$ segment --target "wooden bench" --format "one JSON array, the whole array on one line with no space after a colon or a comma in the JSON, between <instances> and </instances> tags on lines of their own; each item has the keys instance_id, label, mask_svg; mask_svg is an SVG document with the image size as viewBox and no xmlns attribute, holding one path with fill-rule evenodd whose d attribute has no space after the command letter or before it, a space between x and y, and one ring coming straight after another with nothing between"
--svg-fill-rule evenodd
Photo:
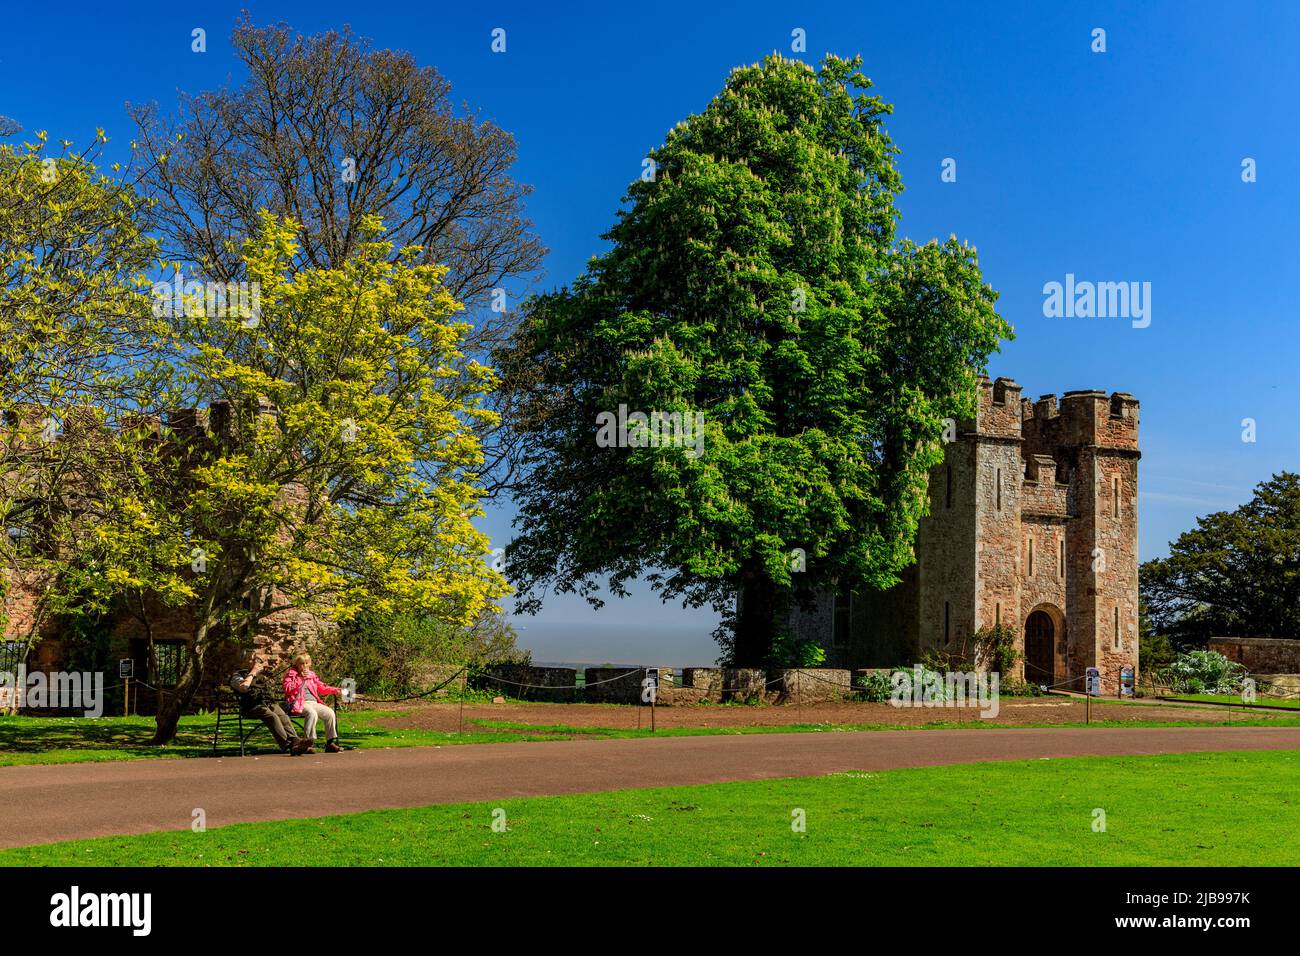
<instances>
[{"instance_id":1,"label":"wooden bench","mask_svg":"<svg viewBox=\"0 0 1300 956\"><path fill-rule=\"evenodd\" d=\"M238 695L226 685L217 691L216 710L217 720L213 735L212 752L215 756L218 752L223 719L227 725L234 722L239 743L240 756L246 756L247 741L261 729L270 734L270 728L258 717L243 718ZM281 701L280 706L283 711L298 728L301 736L305 726L305 714L293 714L289 702ZM245 719L251 725L245 730Z\"/></svg>"}]
</instances>

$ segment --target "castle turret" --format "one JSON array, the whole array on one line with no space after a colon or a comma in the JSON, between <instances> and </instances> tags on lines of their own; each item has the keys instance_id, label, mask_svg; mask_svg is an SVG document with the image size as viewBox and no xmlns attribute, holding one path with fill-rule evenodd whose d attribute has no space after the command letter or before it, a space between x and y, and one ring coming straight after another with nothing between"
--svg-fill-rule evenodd
<instances>
[{"instance_id":1,"label":"castle turret","mask_svg":"<svg viewBox=\"0 0 1300 956\"><path fill-rule=\"evenodd\" d=\"M1123 666L1137 666L1137 521L1138 403L1130 394L1080 390L1064 395L1056 436L1058 457L1068 459L1072 464L1069 505L1072 518L1066 543L1068 560L1067 615L1070 640L1070 674L1081 675L1088 666L1100 668L1105 692L1115 692Z\"/></svg>"}]
</instances>

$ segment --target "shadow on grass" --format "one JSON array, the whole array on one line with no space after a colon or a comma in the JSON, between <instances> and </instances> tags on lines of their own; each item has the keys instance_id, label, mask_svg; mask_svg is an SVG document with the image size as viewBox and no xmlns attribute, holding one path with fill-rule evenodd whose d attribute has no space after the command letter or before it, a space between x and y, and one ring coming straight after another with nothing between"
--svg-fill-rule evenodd
<instances>
[{"instance_id":1,"label":"shadow on grass","mask_svg":"<svg viewBox=\"0 0 1300 956\"><path fill-rule=\"evenodd\" d=\"M211 712L183 717L174 740L164 745L150 745L155 727L153 717L56 717L0 716L0 765L146 758L231 756L239 754L238 721L222 716L217 752L213 753L213 736L217 726L217 716ZM387 731L369 725L364 718L343 713L340 717L340 730L348 746L366 746L384 742L389 735ZM243 731L256 728L246 742L245 751L250 755L280 753L270 733L261 722L245 718Z\"/></svg>"}]
</instances>

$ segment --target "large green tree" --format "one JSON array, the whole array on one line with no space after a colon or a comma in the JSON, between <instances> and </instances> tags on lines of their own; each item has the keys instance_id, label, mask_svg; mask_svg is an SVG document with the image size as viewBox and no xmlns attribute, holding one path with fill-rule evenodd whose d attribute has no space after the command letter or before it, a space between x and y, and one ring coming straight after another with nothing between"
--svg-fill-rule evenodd
<instances>
[{"instance_id":1,"label":"large green tree","mask_svg":"<svg viewBox=\"0 0 1300 956\"><path fill-rule=\"evenodd\" d=\"M1181 645L1202 645L1211 635L1283 638L1300 638L1300 475L1284 471L1259 484L1251 501L1234 510L1217 512L1198 519L1196 528L1182 534L1171 546L1169 557L1145 562L1140 569L1140 592L1154 631Z\"/></svg>"},{"instance_id":2,"label":"large green tree","mask_svg":"<svg viewBox=\"0 0 1300 956\"><path fill-rule=\"evenodd\" d=\"M858 59L827 58L819 69L776 56L735 71L703 112L680 123L651 154L608 235L611 246L571 287L533 299L511 347L496 360L506 377L528 396L513 409L515 426L527 438L529 480L521 485L517 537L507 552L508 574L521 590L521 609L535 612L546 589L581 593L598 606L601 580L618 596L632 579L644 577L667 599L719 609L732 631L723 637L724 655L742 665L765 664L786 607L820 587L889 587L913 559L912 542L926 503L927 472L940 461L944 420L973 414L977 376L1010 328L994 311L995 293L983 282L973 248L954 240L920 246L895 239L895 198L902 186L883 119L892 110L869 90ZM631 412L702 415L703 434L679 445L657 441L633 425L612 444L597 426L624 406Z\"/></svg>"}]
</instances>

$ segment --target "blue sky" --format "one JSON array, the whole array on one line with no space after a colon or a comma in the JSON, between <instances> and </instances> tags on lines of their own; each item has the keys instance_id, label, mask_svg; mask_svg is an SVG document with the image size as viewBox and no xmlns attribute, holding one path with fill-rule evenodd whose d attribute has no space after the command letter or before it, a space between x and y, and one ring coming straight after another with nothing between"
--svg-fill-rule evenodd
<instances>
[{"instance_id":1,"label":"blue sky","mask_svg":"<svg viewBox=\"0 0 1300 956\"><path fill-rule=\"evenodd\" d=\"M896 107L888 129L901 150L903 235L922 241L952 233L978 246L983 269L1017 335L991 363L990 373L1015 377L1030 396L1085 387L1132 392L1141 403L1140 556L1154 558L1199 515L1244 503L1257 482L1300 461L1296 376L1300 184L1300 130L1293 101L1300 82L1300 4L1084 3L1073 4L801 3L572 5L383 3L244 3L135 3L107 10L102 4L10 2L0 40L0 113L57 137L85 141L100 125L123 146L130 136L125 101L174 105L177 92L216 87L235 71L226 37L243 7L260 23L282 20L307 33L348 24L377 45L407 49L451 79L456 95L517 136L520 179L536 187L528 209L549 252L543 288L571 281L595 251L644 155L678 120L705 107L732 68L777 50L791 55L791 30L805 29L809 62L826 52L861 53L879 94ZM661 605L651 593L640 593L594 613L579 601L554 599L537 618L521 620L521 641L540 660L602 660L686 665L712 662L711 615ZM1151 282L1151 325L1137 330L1126 319L1043 317L1043 285L1068 273L1081 280ZM499 506L484 523L498 545L508 540L511 509ZM207 53L189 51L194 27L207 29ZM491 30L506 29L507 51L491 53ZM1091 52L1093 28L1106 29L1106 53ZM1242 442L1242 419L1256 419L1257 442ZM939 178L944 158L956 159L957 182ZM1241 163L1256 160L1258 181L1242 183Z\"/></svg>"}]
</instances>

